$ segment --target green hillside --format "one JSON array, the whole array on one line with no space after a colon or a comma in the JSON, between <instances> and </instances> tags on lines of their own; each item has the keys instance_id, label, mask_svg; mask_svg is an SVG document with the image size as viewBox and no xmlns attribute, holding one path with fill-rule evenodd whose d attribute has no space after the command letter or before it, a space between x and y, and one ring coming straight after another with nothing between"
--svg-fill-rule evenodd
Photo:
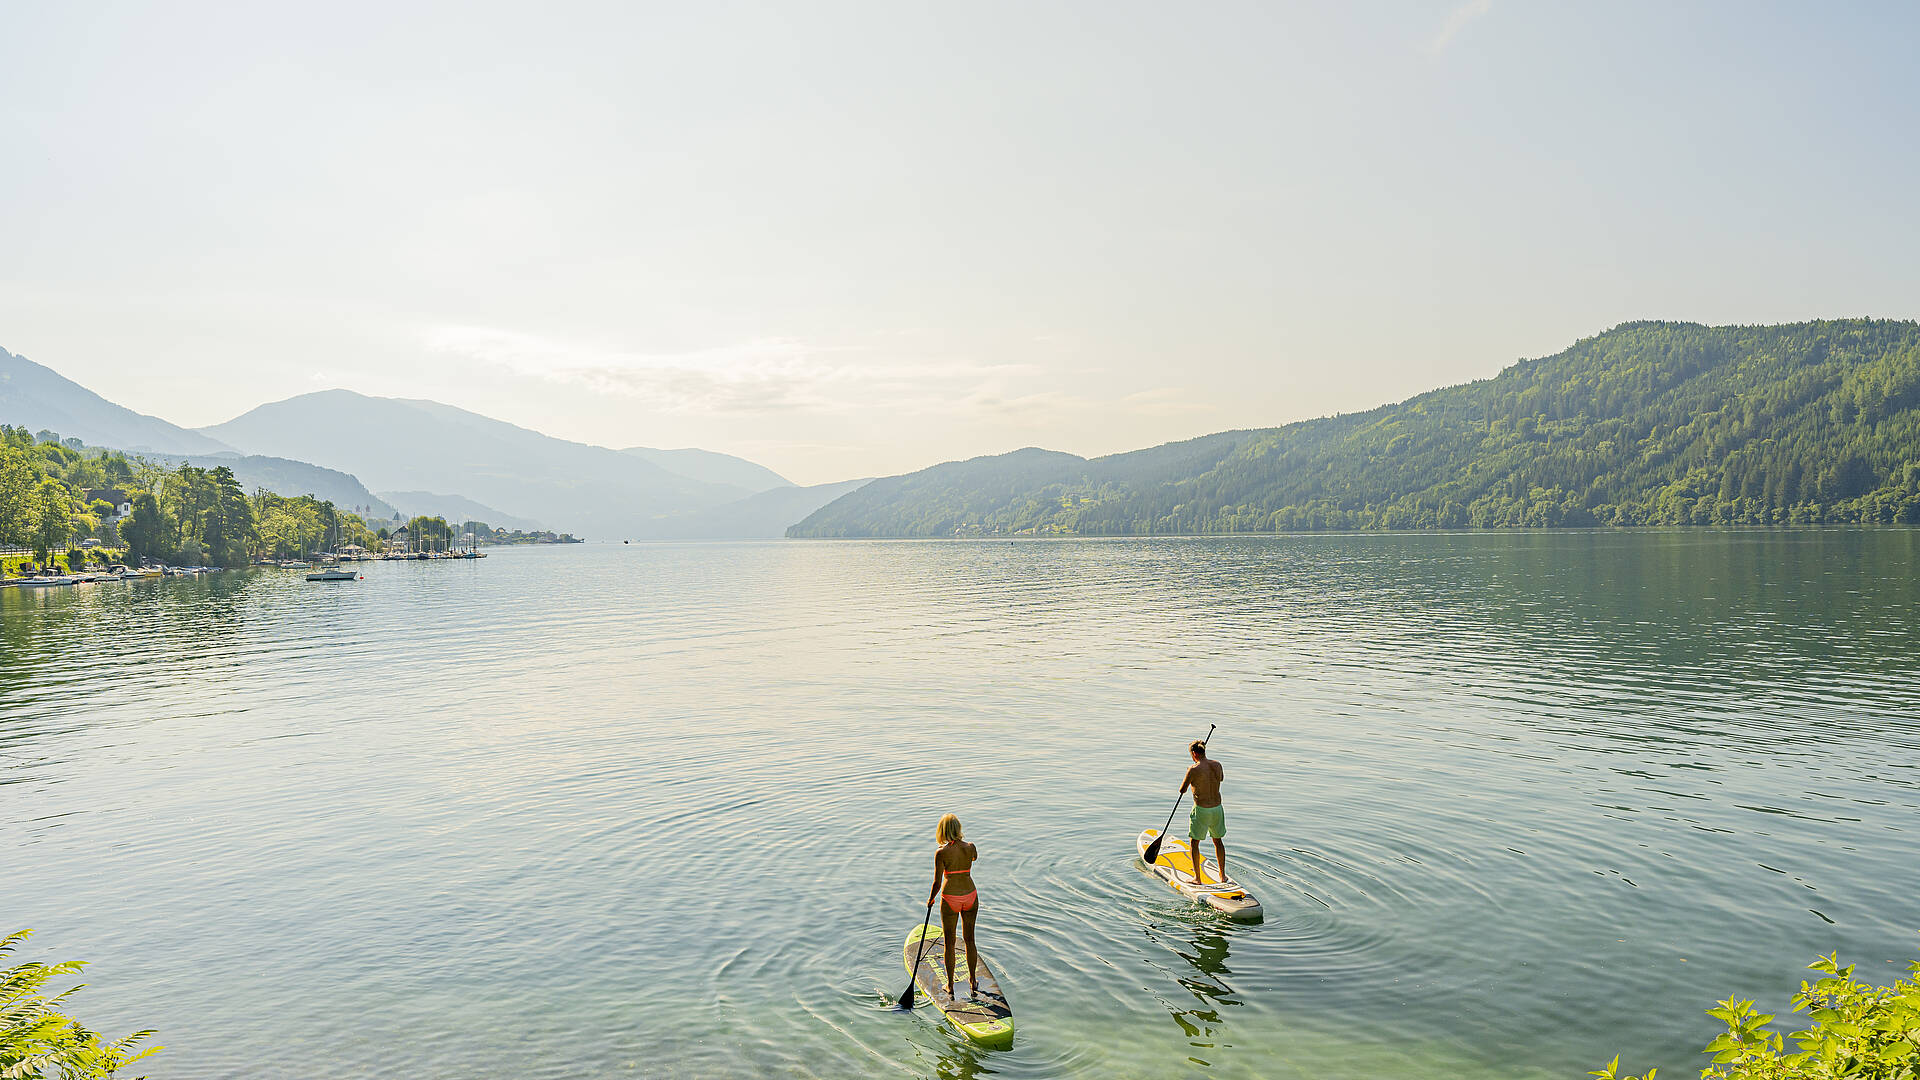
<instances>
[{"instance_id":1,"label":"green hillside","mask_svg":"<svg viewBox=\"0 0 1920 1080\"><path fill-rule=\"evenodd\" d=\"M1860 319L1749 327L1647 322L1625 324L1549 357L1519 362L1491 379L1434 391L1374 410L1260 430L1233 432L1097 459L1029 449L876 481L822 508L788 531L797 537L1067 534L1108 535L1324 530L1666 525L1760 525L1831 522L1920 523L1920 324Z\"/></svg>"}]
</instances>

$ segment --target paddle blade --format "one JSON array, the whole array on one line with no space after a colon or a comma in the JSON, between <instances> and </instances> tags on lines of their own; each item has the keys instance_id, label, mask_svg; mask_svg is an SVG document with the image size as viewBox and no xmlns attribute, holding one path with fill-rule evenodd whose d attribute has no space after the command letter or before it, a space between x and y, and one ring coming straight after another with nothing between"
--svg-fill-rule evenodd
<instances>
[{"instance_id":1,"label":"paddle blade","mask_svg":"<svg viewBox=\"0 0 1920 1080\"><path fill-rule=\"evenodd\" d=\"M1150 865L1156 861L1164 838L1164 834L1156 837L1148 846L1142 856L1144 861Z\"/></svg>"},{"instance_id":2,"label":"paddle blade","mask_svg":"<svg viewBox=\"0 0 1920 1080\"><path fill-rule=\"evenodd\" d=\"M897 1009L904 1011L910 1011L916 1006L915 995L916 987L913 983L909 985L897 1001Z\"/></svg>"}]
</instances>

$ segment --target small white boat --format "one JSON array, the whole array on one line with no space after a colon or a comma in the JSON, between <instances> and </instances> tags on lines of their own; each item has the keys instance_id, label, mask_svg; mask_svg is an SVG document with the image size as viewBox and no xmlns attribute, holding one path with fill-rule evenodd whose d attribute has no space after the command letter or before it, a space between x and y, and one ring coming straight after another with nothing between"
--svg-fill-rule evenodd
<instances>
[{"instance_id":1,"label":"small white boat","mask_svg":"<svg viewBox=\"0 0 1920 1080\"><path fill-rule=\"evenodd\" d=\"M358 579L358 575L352 571L336 569L306 574L305 581L313 582L353 581Z\"/></svg>"},{"instance_id":2,"label":"small white boat","mask_svg":"<svg viewBox=\"0 0 1920 1080\"><path fill-rule=\"evenodd\" d=\"M73 585L80 579L70 576L52 576L21 579L14 584L19 587L43 587Z\"/></svg>"}]
</instances>

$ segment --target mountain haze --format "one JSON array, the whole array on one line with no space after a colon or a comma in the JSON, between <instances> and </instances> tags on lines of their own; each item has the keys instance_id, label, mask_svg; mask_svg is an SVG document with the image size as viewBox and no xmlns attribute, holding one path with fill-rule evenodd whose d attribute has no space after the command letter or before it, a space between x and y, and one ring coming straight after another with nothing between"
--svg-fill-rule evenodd
<instances>
[{"instance_id":1,"label":"mountain haze","mask_svg":"<svg viewBox=\"0 0 1920 1080\"><path fill-rule=\"evenodd\" d=\"M543 531L544 526L533 520L513 516L462 496L420 491L380 492L380 496L407 517L420 516L438 516L451 523L478 521L499 529L530 531Z\"/></svg>"},{"instance_id":2,"label":"mountain haze","mask_svg":"<svg viewBox=\"0 0 1920 1080\"><path fill-rule=\"evenodd\" d=\"M0 422L33 430L50 430L65 438L76 438L89 447L117 450L171 467L189 463L208 468L224 465L231 469L244 491L263 489L286 496L311 495L348 511L364 507L381 516L391 515L394 508L368 491L353 475L304 462L268 456L240 454L218 440L115 404L46 367L0 349Z\"/></svg>"},{"instance_id":3,"label":"mountain haze","mask_svg":"<svg viewBox=\"0 0 1920 1080\"><path fill-rule=\"evenodd\" d=\"M328 390L264 405L202 433L253 452L335 463L359 476L374 490L454 492L509 514L581 534L607 538L634 534L656 515L720 505L752 493L744 487L691 480L635 455L556 438L436 402L370 397L344 390Z\"/></svg>"},{"instance_id":4,"label":"mountain haze","mask_svg":"<svg viewBox=\"0 0 1920 1080\"><path fill-rule=\"evenodd\" d=\"M871 481L865 478L817 485L776 487L718 507L655 519L644 533L636 534L636 538L655 539L768 539L783 537L789 528L823 506Z\"/></svg>"},{"instance_id":5,"label":"mountain haze","mask_svg":"<svg viewBox=\"0 0 1920 1080\"><path fill-rule=\"evenodd\" d=\"M1906 321L1852 319L1773 326L1725 326L1656 322L1627 323L1546 358L1521 361L1489 379L1435 391L1373 410L1258 430L1224 433L1091 460L1033 448L875 481L829 504L789 530L791 536L835 537L1042 534L1125 535L1291 530L1920 521L1920 325Z\"/></svg>"},{"instance_id":6,"label":"mountain haze","mask_svg":"<svg viewBox=\"0 0 1920 1080\"><path fill-rule=\"evenodd\" d=\"M749 492L756 492L791 485L789 480L762 465L737 456L694 448L668 450L640 447L620 451L650 462L670 472L704 483L735 486Z\"/></svg>"},{"instance_id":7,"label":"mountain haze","mask_svg":"<svg viewBox=\"0 0 1920 1080\"><path fill-rule=\"evenodd\" d=\"M227 465L247 491L259 488L288 496L309 495L378 519L401 513L484 521L496 527L535 531L549 527L604 537L756 537L781 535L785 528L860 482L799 488L768 468L736 456L693 448L615 450L562 440L435 402L370 397L343 390L321 392L264 405L217 427L193 431L126 409L23 357L0 350L0 423L53 432L91 446L123 450L165 464Z\"/></svg>"},{"instance_id":8,"label":"mountain haze","mask_svg":"<svg viewBox=\"0 0 1920 1080\"><path fill-rule=\"evenodd\" d=\"M86 444L130 451L178 454L204 454L233 450L218 440L113 403L46 367L0 348L0 422L34 430L52 430L65 437L76 437Z\"/></svg>"},{"instance_id":9,"label":"mountain haze","mask_svg":"<svg viewBox=\"0 0 1920 1080\"><path fill-rule=\"evenodd\" d=\"M242 455L227 452L218 454L180 455L146 453L139 456L170 467L191 464L205 469L226 465L234 474L242 489L249 493L261 488L288 497L306 495L333 503L337 509L375 518L392 517L396 507L370 491L353 475L304 462L259 455Z\"/></svg>"}]
</instances>

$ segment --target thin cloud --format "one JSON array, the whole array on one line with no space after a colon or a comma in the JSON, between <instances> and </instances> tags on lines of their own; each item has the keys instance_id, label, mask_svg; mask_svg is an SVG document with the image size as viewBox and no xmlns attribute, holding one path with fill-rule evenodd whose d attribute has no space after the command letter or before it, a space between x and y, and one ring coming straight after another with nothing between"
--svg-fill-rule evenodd
<instances>
[{"instance_id":1,"label":"thin cloud","mask_svg":"<svg viewBox=\"0 0 1920 1080\"><path fill-rule=\"evenodd\" d=\"M1182 390L1172 387L1163 387L1129 394L1117 403L1118 410L1135 415L1166 416L1214 413L1218 411L1214 406L1188 400Z\"/></svg>"},{"instance_id":2,"label":"thin cloud","mask_svg":"<svg viewBox=\"0 0 1920 1080\"><path fill-rule=\"evenodd\" d=\"M949 361L899 361L882 357L865 348L811 344L790 339L765 339L680 353L644 353L599 349L490 327L452 326L429 330L422 338L429 351L491 366L515 375L580 386L596 393L632 397L663 411L700 414L753 414L850 411L879 408L906 408L938 412L1034 371L1029 365Z\"/></svg>"},{"instance_id":3,"label":"thin cloud","mask_svg":"<svg viewBox=\"0 0 1920 1080\"><path fill-rule=\"evenodd\" d=\"M1190 401L1175 387L1162 387L1128 394L1117 398L1098 398L1054 391L1045 391L1015 396L983 393L967 400L968 411L997 415L1016 420L1047 417L1099 415L1103 416L1158 417L1217 412L1213 406Z\"/></svg>"},{"instance_id":4,"label":"thin cloud","mask_svg":"<svg viewBox=\"0 0 1920 1080\"><path fill-rule=\"evenodd\" d=\"M423 333L421 342L431 352L516 376L578 387L595 394L633 398L658 411L710 416L827 415L851 417L878 413L1028 423L1051 417L1160 417L1212 412L1214 407L1191 402L1181 390L1165 386L1111 397L1065 392L1039 384L1069 375L1079 385L1097 371L1020 363L986 363L960 359L899 358L866 346L824 345L777 337L679 353L641 353L585 346L499 328L445 325Z\"/></svg>"},{"instance_id":5,"label":"thin cloud","mask_svg":"<svg viewBox=\"0 0 1920 1080\"><path fill-rule=\"evenodd\" d=\"M1454 8L1448 15L1439 32L1428 42L1427 53L1436 55L1444 51L1461 31L1470 24L1490 14L1494 0L1469 0Z\"/></svg>"}]
</instances>

